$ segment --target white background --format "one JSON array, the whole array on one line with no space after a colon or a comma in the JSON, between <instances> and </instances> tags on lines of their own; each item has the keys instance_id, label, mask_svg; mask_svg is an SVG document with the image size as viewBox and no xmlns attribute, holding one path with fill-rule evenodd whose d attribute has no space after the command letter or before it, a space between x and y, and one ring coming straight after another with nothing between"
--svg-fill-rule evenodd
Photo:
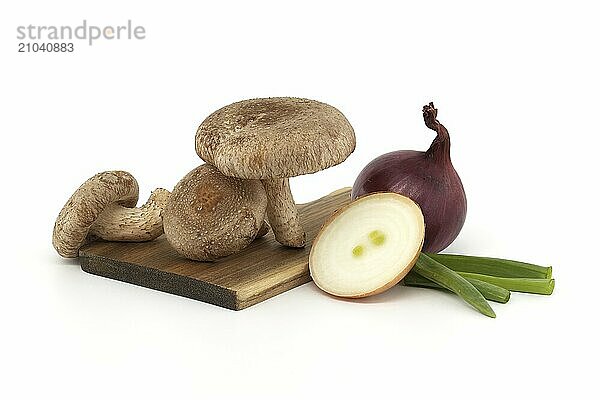
<instances>
[{"instance_id":1,"label":"white background","mask_svg":"<svg viewBox=\"0 0 600 400\"><path fill-rule=\"evenodd\" d=\"M193 5L182 2L127 2L121 0L85 5L79 1L2 2L0 75L2 158L2 247L0 355L1 398L188 398L192 397L407 398L586 398L595 390L598 350L598 198L598 43L598 11L591 2L424 2L401 5L391 2L213 2ZM296 96L318 99L340 108L356 129L358 148L344 164L316 174L292 179L292 190L298 202L310 201L353 182L360 169L375 156L396 149L426 149L434 135L422 123L421 105L433 100L452 137L452 158L467 191L469 213L462 233L448 251L510 258L554 266L557 287L552 297L514 294L507 305L493 304L497 319L485 318L451 295L431 290L397 286L382 295L361 301L340 301L324 295L311 283L239 312L82 273L76 261L61 260L50 244L55 216L75 188L96 171L127 169L139 180L143 199L157 186L169 188L200 162L194 151L194 130L211 111L236 100L268 96ZM17 25L78 25L85 18L94 25L120 25L129 20L146 28L146 40L78 42L72 54L17 54Z\"/></svg>"}]
</instances>

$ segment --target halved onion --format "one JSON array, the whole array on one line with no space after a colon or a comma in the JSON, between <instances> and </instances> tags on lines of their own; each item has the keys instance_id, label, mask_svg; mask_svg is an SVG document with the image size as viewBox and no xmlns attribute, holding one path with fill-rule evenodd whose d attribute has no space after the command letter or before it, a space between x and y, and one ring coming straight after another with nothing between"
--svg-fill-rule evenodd
<instances>
[{"instance_id":1,"label":"halved onion","mask_svg":"<svg viewBox=\"0 0 600 400\"><path fill-rule=\"evenodd\" d=\"M416 261L423 245L425 230L423 215L418 205L407 197L393 193L375 193L360 198L339 210L326 222L313 242L309 258L309 267L312 278L319 288L330 294L341 297L359 298L381 293L399 282L410 270Z\"/></svg>"}]
</instances>

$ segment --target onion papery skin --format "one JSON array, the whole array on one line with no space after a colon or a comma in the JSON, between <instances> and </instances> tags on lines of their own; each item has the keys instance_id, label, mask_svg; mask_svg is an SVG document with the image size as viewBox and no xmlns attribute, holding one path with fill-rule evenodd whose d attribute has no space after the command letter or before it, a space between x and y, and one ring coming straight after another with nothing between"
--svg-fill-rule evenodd
<instances>
[{"instance_id":1,"label":"onion papery skin","mask_svg":"<svg viewBox=\"0 0 600 400\"><path fill-rule=\"evenodd\" d=\"M450 148L449 137L442 125L435 121L445 132L445 136L438 131L438 135L427 152L408 150L395 151L380 156L369 163L359 174L353 186L351 197L355 199L367 194L377 192L394 192L408 197L417 203L421 208L425 221L425 239L423 248L424 252L436 253L448 247L456 238L460 232L466 219L467 203L465 192L460 178L453 166L450 159ZM437 112L430 103L431 108Z\"/></svg>"}]
</instances>

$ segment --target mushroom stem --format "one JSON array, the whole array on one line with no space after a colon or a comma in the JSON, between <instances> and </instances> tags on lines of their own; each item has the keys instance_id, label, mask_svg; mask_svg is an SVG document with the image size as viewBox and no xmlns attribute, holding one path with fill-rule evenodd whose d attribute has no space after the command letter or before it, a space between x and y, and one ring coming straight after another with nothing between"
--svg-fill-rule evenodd
<instances>
[{"instance_id":1,"label":"mushroom stem","mask_svg":"<svg viewBox=\"0 0 600 400\"><path fill-rule=\"evenodd\" d=\"M304 247L306 239L304 230L300 224L298 212L290 189L288 177L281 179L263 179L262 182L266 192L267 198L267 212L268 220L277 241L282 244L289 247Z\"/></svg>"},{"instance_id":2,"label":"mushroom stem","mask_svg":"<svg viewBox=\"0 0 600 400\"><path fill-rule=\"evenodd\" d=\"M162 214L163 210L166 205L170 192L164 189L158 188L152 192L147 202L140 207L126 207L116 204L109 205L98 217L89 230L89 234L108 241L122 241L139 242L152 240L163 234L163 227Z\"/></svg>"}]
</instances>

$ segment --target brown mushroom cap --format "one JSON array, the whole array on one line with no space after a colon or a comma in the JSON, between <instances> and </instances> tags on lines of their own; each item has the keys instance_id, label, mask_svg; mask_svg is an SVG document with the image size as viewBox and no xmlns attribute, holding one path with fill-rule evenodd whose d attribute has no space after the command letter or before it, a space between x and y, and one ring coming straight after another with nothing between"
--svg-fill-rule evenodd
<instances>
[{"instance_id":1,"label":"brown mushroom cap","mask_svg":"<svg viewBox=\"0 0 600 400\"><path fill-rule=\"evenodd\" d=\"M282 97L245 100L228 105L213 113L203 121L196 133L196 153L205 161L214 165L225 175L248 179L270 179L285 178L317 172L343 162L355 149L355 135L352 127L343 114L334 107L317 101L298 98Z\"/></svg>"},{"instance_id":2,"label":"brown mushroom cap","mask_svg":"<svg viewBox=\"0 0 600 400\"><path fill-rule=\"evenodd\" d=\"M263 225L267 203L265 191L259 180L244 180L225 176L212 165L204 164L189 172L174 188L163 214L165 236L171 245L186 258L203 261L211 261L240 251L253 241Z\"/></svg>"},{"instance_id":3,"label":"brown mushroom cap","mask_svg":"<svg viewBox=\"0 0 600 400\"><path fill-rule=\"evenodd\" d=\"M138 200L139 187L137 182L132 175L124 171L108 171L94 175L82 184L69 199L60 212L55 223L52 241L55 248L62 257L77 257L79 248L85 243L90 228L105 208L114 203L127 207L134 207Z\"/></svg>"}]
</instances>

